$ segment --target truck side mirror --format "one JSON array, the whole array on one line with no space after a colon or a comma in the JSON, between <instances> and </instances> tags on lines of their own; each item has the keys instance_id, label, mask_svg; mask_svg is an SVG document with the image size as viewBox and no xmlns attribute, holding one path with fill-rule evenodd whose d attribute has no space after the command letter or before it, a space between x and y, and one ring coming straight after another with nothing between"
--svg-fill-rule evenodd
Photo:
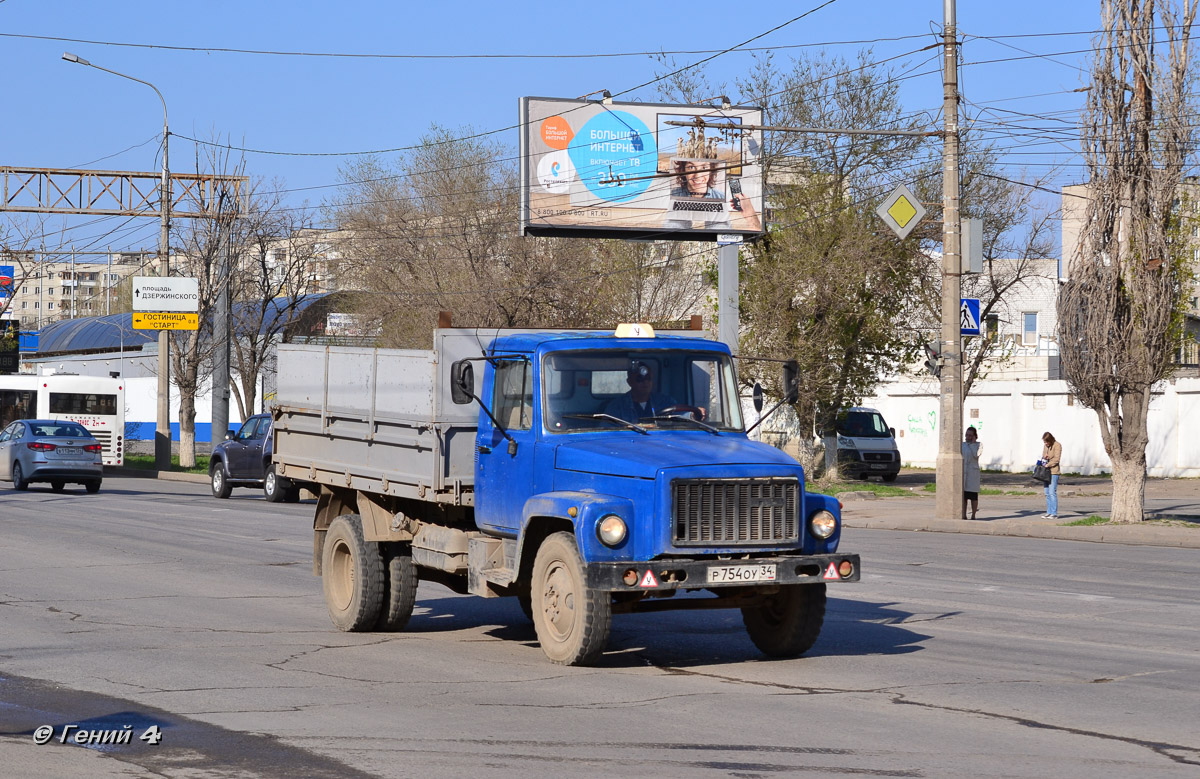
<instances>
[{"instance_id":1,"label":"truck side mirror","mask_svg":"<svg viewBox=\"0 0 1200 779\"><path fill-rule=\"evenodd\" d=\"M890 436L894 439L896 436L896 431L894 427L890 427L889 432Z\"/></svg>"},{"instance_id":2,"label":"truck side mirror","mask_svg":"<svg viewBox=\"0 0 1200 779\"><path fill-rule=\"evenodd\" d=\"M470 403L474 398L474 375L473 366L469 360L465 359L453 362L451 366L451 395L453 403L460 405Z\"/></svg>"},{"instance_id":3,"label":"truck side mirror","mask_svg":"<svg viewBox=\"0 0 1200 779\"><path fill-rule=\"evenodd\" d=\"M798 362L794 360L789 360L784 363L782 371L782 379L783 393L785 402L791 405L795 404L799 398L799 371Z\"/></svg>"},{"instance_id":4,"label":"truck side mirror","mask_svg":"<svg viewBox=\"0 0 1200 779\"><path fill-rule=\"evenodd\" d=\"M764 405L764 395L762 387L758 382L755 382L752 393L753 401L753 405L756 412L761 413Z\"/></svg>"}]
</instances>

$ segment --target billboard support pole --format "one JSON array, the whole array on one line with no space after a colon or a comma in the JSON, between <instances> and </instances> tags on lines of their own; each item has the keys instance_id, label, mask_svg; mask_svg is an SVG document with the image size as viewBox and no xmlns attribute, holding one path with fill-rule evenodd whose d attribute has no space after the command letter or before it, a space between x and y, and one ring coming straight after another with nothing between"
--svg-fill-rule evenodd
<instances>
[{"instance_id":1,"label":"billboard support pole","mask_svg":"<svg viewBox=\"0 0 1200 779\"><path fill-rule=\"evenodd\" d=\"M728 345L732 353L736 355L738 350L739 322L740 318L739 305L739 243L721 244L718 251L718 340Z\"/></svg>"}]
</instances>

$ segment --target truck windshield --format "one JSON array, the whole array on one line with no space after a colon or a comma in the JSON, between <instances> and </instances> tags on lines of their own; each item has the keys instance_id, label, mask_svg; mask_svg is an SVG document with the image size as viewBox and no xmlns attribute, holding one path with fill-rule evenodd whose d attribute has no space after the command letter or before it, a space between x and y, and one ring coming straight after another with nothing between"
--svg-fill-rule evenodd
<instances>
[{"instance_id":1,"label":"truck windshield","mask_svg":"<svg viewBox=\"0 0 1200 779\"><path fill-rule=\"evenodd\" d=\"M644 351L600 350L559 352L548 355L543 362L543 413L546 429L557 434L587 431L628 431L631 423L646 429L672 429L703 430L705 426L718 431L742 431L743 424L733 368L728 356L714 353L664 349Z\"/></svg>"},{"instance_id":2,"label":"truck windshield","mask_svg":"<svg viewBox=\"0 0 1200 779\"><path fill-rule=\"evenodd\" d=\"M852 411L840 416L837 423L837 432L842 435L852 437L887 438L892 436L883 417L878 412Z\"/></svg>"}]
</instances>

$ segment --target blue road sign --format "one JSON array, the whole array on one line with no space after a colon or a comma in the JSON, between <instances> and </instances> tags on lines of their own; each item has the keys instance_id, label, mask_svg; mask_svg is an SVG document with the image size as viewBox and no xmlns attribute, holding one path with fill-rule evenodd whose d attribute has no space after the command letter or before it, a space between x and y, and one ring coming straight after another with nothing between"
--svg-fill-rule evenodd
<instances>
[{"instance_id":1,"label":"blue road sign","mask_svg":"<svg viewBox=\"0 0 1200 779\"><path fill-rule=\"evenodd\" d=\"M960 334L964 336L970 335L975 336L980 336L980 301L976 299L962 298L960 309Z\"/></svg>"}]
</instances>

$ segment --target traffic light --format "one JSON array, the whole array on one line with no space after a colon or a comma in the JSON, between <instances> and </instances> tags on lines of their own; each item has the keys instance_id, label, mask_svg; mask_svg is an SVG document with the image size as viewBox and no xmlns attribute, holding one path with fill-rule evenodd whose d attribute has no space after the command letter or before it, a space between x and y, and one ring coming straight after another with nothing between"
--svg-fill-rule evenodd
<instances>
[{"instance_id":1,"label":"traffic light","mask_svg":"<svg viewBox=\"0 0 1200 779\"><path fill-rule=\"evenodd\" d=\"M934 377L940 377L941 365L941 355L934 346L925 343L924 348L927 358L924 365Z\"/></svg>"}]
</instances>

